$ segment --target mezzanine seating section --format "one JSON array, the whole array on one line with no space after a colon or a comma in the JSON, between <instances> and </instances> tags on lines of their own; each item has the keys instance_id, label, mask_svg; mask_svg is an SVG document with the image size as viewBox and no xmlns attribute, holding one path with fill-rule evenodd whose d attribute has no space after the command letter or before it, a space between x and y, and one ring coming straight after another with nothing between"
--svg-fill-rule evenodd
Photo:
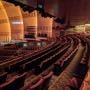
<instances>
[{"instance_id":1,"label":"mezzanine seating section","mask_svg":"<svg viewBox=\"0 0 90 90\"><path fill-rule=\"evenodd\" d=\"M79 35L68 35L63 38L60 39L60 41L56 41L48 46L45 47L41 49L39 49L30 55L29 50L28 51L28 55L25 55L25 57L21 57L14 62L15 63L10 63L8 67L4 68L3 69L2 71L6 72L4 77L3 73L1 76L0 74L0 79L4 81L0 83L0 90L48 90L49 86L49 83L52 78L52 76L57 75L57 77L59 76L61 72L63 72L66 67L67 69L67 67L70 63L74 57L78 49L78 45L81 44L85 47L85 48L84 52L83 57L77 65L77 66L73 72L73 78L71 78L70 83L70 84L65 87L65 90L79 90L80 87L84 79L88 69L88 63L90 59L88 58L90 58L89 54L90 52L88 48L90 47L89 44L85 44L89 41L84 37L83 39L85 40L82 40L82 38L83 36L80 37ZM32 80L32 83L26 85L25 83L27 83L26 80L27 78L32 76L33 74L34 76L34 78L38 78L38 80L33 80L33 79L28 82L31 82ZM14 73L15 73L11 80L7 81L7 75ZM13 48L9 49L7 47L8 52L10 51L10 53L8 54L12 55L12 53L11 52L15 52L15 55L18 55L15 49L14 51L11 49ZM32 75L27 77L27 76L30 72L31 74ZM22 55L24 55L27 50L21 54ZM45 70L46 71L48 72L46 76L45 74ZM3 55L4 51L3 52L1 56ZM3 56L2 60L4 58ZM5 56L6 52L4 55ZM13 59L12 60L13 62ZM6 63L6 60L5 61ZM2 70L2 67L1 68ZM51 69L48 69L49 68ZM79 77L80 76L82 77ZM2 78L3 77L5 78ZM72 88L74 89L71 89Z\"/></svg>"}]
</instances>

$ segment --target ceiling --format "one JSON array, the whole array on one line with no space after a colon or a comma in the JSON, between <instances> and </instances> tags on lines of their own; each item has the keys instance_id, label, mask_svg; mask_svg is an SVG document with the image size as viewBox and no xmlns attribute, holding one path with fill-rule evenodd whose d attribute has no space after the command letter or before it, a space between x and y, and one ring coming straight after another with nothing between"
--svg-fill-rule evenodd
<instances>
[{"instance_id":1,"label":"ceiling","mask_svg":"<svg viewBox=\"0 0 90 90\"><path fill-rule=\"evenodd\" d=\"M24 3L33 7L37 7L37 2L39 1L39 3L43 1L44 1L44 10L49 13L55 16L60 17L66 17L67 21L69 20L71 24L76 25L77 24L81 24L90 23L90 0L17 0L18 1Z\"/></svg>"}]
</instances>

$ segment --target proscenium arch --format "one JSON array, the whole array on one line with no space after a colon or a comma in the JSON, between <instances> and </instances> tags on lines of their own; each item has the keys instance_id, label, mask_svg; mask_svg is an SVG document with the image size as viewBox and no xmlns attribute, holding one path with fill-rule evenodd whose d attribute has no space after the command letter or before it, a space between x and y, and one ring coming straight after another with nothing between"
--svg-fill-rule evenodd
<instances>
[{"instance_id":1,"label":"proscenium arch","mask_svg":"<svg viewBox=\"0 0 90 90\"><path fill-rule=\"evenodd\" d=\"M0 1L0 42L9 42L11 39L11 31L9 19L7 15L6 11L2 3L2 1Z\"/></svg>"},{"instance_id":2,"label":"proscenium arch","mask_svg":"<svg viewBox=\"0 0 90 90\"><path fill-rule=\"evenodd\" d=\"M14 4L4 1L2 1L5 8L10 21L11 29L11 39L14 40L23 40L24 38L24 30L23 19L20 6L15 6Z\"/></svg>"},{"instance_id":3,"label":"proscenium arch","mask_svg":"<svg viewBox=\"0 0 90 90\"><path fill-rule=\"evenodd\" d=\"M37 20L38 20L37 11L35 9L33 12L29 13L30 12L25 12L22 10L23 19L24 21L25 35L29 34L27 35L34 33L35 39L37 39L37 31L38 33L37 29L38 25ZM34 27L33 28L33 29L30 28ZM29 39L31 39L30 37ZM25 37L25 39L26 39L26 38Z\"/></svg>"}]
</instances>

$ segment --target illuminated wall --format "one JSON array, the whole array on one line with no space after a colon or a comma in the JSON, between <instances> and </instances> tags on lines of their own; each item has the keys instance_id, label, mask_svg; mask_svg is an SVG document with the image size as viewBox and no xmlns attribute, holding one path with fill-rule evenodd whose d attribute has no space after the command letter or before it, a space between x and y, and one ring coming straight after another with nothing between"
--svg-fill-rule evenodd
<instances>
[{"instance_id":1,"label":"illuminated wall","mask_svg":"<svg viewBox=\"0 0 90 90\"><path fill-rule=\"evenodd\" d=\"M41 36L44 34L46 34L47 37L51 38L52 36L52 29L53 19L48 17L47 18L43 17L39 14L38 15L38 35Z\"/></svg>"},{"instance_id":2,"label":"illuminated wall","mask_svg":"<svg viewBox=\"0 0 90 90\"><path fill-rule=\"evenodd\" d=\"M72 32L79 33L89 34L90 36L90 24L85 24L81 25L76 25L75 28L70 28L66 31Z\"/></svg>"},{"instance_id":3,"label":"illuminated wall","mask_svg":"<svg viewBox=\"0 0 90 90\"><path fill-rule=\"evenodd\" d=\"M23 20L20 7L18 6L14 6L13 4L3 1L3 5L5 8L10 21L11 29L11 39L14 40L22 40L24 37L24 31Z\"/></svg>"},{"instance_id":4,"label":"illuminated wall","mask_svg":"<svg viewBox=\"0 0 90 90\"><path fill-rule=\"evenodd\" d=\"M85 31L87 35L90 35L90 24L85 24Z\"/></svg>"},{"instance_id":5,"label":"illuminated wall","mask_svg":"<svg viewBox=\"0 0 90 90\"><path fill-rule=\"evenodd\" d=\"M25 34L25 38L33 38L37 38L37 11L30 12L32 13L22 11L23 18L24 22L24 26L25 32L24 30ZM31 37L29 37L29 36L30 36Z\"/></svg>"},{"instance_id":6,"label":"illuminated wall","mask_svg":"<svg viewBox=\"0 0 90 90\"><path fill-rule=\"evenodd\" d=\"M85 32L85 25L78 25L76 26L75 27L75 32Z\"/></svg>"},{"instance_id":7,"label":"illuminated wall","mask_svg":"<svg viewBox=\"0 0 90 90\"><path fill-rule=\"evenodd\" d=\"M46 18L42 17L35 9L34 11L30 13L27 10L26 12L22 10L19 6L15 6L14 4L4 1L0 1L0 41L4 41L17 40L22 40L26 38L29 39L27 38L32 39L38 39L37 37L53 38L52 37L52 29L53 19L48 17Z\"/></svg>"},{"instance_id":8,"label":"illuminated wall","mask_svg":"<svg viewBox=\"0 0 90 90\"><path fill-rule=\"evenodd\" d=\"M37 11L33 11L32 13L22 11L23 18L24 22L25 36L26 39L26 36L30 35L29 36L32 34L34 34L35 38L40 37L45 37L45 35L47 39L47 37L51 38L52 36L52 27L53 19L48 17L46 18L42 17Z\"/></svg>"},{"instance_id":9,"label":"illuminated wall","mask_svg":"<svg viewBox=\"0 0 90 90\"><path fill-rule=\"evenodd\" d=\"M2 1L0 1L0 41L4 41L7 42L11 40L11 30L8 17L4 7L3 6Z\"/></svg>"}]
</instances>

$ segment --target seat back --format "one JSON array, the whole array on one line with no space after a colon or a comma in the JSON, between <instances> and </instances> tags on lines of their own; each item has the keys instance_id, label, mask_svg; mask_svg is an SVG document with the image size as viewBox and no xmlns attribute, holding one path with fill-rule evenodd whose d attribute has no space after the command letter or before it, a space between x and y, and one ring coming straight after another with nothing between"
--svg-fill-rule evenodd
<instances>
[{"instance_id":1,"label":"seat back","mask_svg":"<svg viewBox=\"0 0 90 90\"><path fill-rule=\"evenodd\" d=\"M58 76L61 72L61 68L63 68L58 64L54 64L53 70L54 74Z\"/></svg>"},{"instance_id":2,"label":"seat back","mask_svg":"<svg viewBox=\"0 0 90 90\"><path fill-rule=\"evenodd\" d=\"M23 75L17 76L15 78L15 82L17 90L18 90L22 87L24 86L25 76L26 78L26 73L21 74Z\"/></svg>"},{"instance_id":3,"label":"seat back","mask_svg":"<svg viewBox=\"0 0 90 90\"><path fill-rule=\"evenodd\" d=\"M43 86L42 88L43 82L43 78L40 79L40 80L33 85L31 86L29 90L43 90Z\"/></svg>"},{"instance_id":4,"label":"seat back","mask_svg":"<svg viewBox=\"0 0 90 90\"><path fill-rule=\"evenodd\" d=\"M6 82L5 83L0 85L0 90L19 90L17 89L16 89L15 82L15 78L12 78L10 81Z\"/></svg>"},{"instance_id":5,"label":"seat back","mask_svg":"<svg viewBox=\"0 0 90 90\"><path fill-rule=\"evenodd\" d=\"M48 90L50 79L52 78L53 72L49 72L47 75L43 76L44 82L43 83L43 87L42 85L43 89L44 90Z\"/></svg>"},{"instance_id":6,"label":"seat back","mask_svg":"<svg viewBox=\"0 0 90 90\"><path fill-rule=\"evenodd\" d=\"M84 76L85 76L88 69L88 65L80 63L79 64L74 72L74 73L80 77L84 78Z\"/></svg>"},{"instance_id":7,"label":"seat back","mask_svg":"<svg viewBox=\"0 0 90 90\"><path fill-rule=\"evenodd\" d=\"M71 80L71 86L76 88L80 88L80 87L82 83L82 79L80 78L75 78L74 76Z\"/></svg>"},{"instance_id":8,"label":"seat back","mask_svg":"<svg viewBox=\"0 0 90 90\"><path fill-rule=\"evenodd\" d=\"M66 86L65 86L64 90L79 90L79 88L76 88L72 86L68 85Z\"/></svg>"},{"instance_id":9,"label":"seat back","mask_svg":"<svg viewBox=\"0 0 90 90\"><path fill-rule=\"evenodd\" d=\"M7 76L7 72L5 72L1 74L0 77L0 84L4 83L6 80Z\"/></svg>"}]
</instances>

